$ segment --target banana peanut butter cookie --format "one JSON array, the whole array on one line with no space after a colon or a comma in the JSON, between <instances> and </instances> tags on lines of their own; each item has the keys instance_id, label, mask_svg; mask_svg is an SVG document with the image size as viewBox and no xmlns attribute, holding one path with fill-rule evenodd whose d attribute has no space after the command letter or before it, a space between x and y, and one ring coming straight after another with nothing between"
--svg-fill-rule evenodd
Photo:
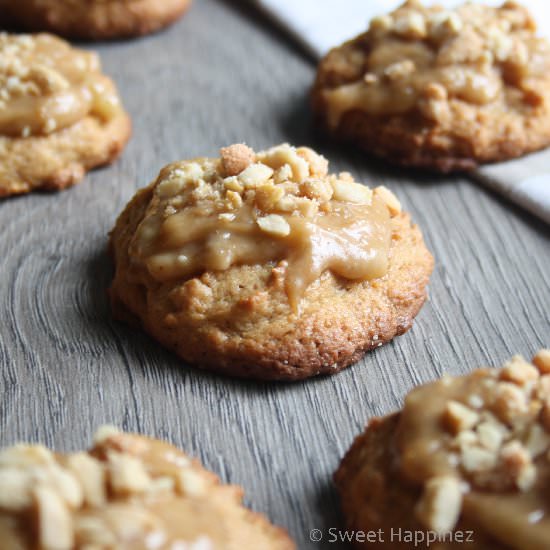
<instances>
[{"instance_id":1,"label":"banana peanut butter cookie","mask_svg":"<svg viewBox=\"0 0 550 550\"><path fill-rule=\"evenodd\" d=\"M542 550L549 547L550 530L550 350L542 350L529 362L516 355L500 369L479 369L464 377L445 376L441 380L416 388L406 397L404 407L398 414L372 420L363 434L357 438L335 474L345 516L350 529L379 532L368 548L471 548L477 550Z\"/></svg>"},{"instance_id":2,"label":"banana peanut butter cookie","mask_svg":"<svg viewBox=\"0 0 550 550\"><path fill-rule=\"evenodd\" d=\"M29 35L0 34L0 197L28 192L37 189L62 189L77 183L89 169L112 162L119 155L129 138L131 130L130 119L123 109L113 82L101 72L99 60L96 54L73 48L63 40L47 34Z\"/></svg>"},{"instance_id":3,"label":"banana peanut butter cookie","mask_svg":"<svg viewBox=\"0 0 550 550\"><path fill-rule=\"evenodd\" d=\"M451 11L438 7L424 7L419 0L410 0L393 13L373 19L367 32L333 50L321 61L312 95L314 110L321 124L335 137L354 142L367 151L396 163L441 171L468 170L481 163L501 161L550 146L550 44L536 35L536 25L526 9L514 2L508 1L499 9L469 2Z\"/></svg>"},{"instance_id":4,"label":"banana peanut butter cookie","mask_svg":"<svg viewBox=\"0 0 550 550\"><path fill-rule=\"evenodd\" d=\"M151 33L167 26L179 18L186 11L192 0L0 0L0 24L3 17L9 23L22 26L28 30L52 32L69 38L98 40L131 37Z\"/></svg>"},{"instance_id":5,"label":"banana peanut butter cookie","mask_svg":"<svg viewBox=\"0 0 550 550\"><path fill-rule=\"evenodd\" d=\"M310 149L283 145L258 153L243 145L233 145L221 150L221 158L202 158L174 163L164 168L155 182L138 192L120 216L110 238L117 271L110 292L115 313L121 318L138 320L149 333L192 365L243 377L296 380L318 374L334 373L356 361L365 353L409 329L426 297L426 286L434 263L419 232L391 192L382 186L372 190L354 181L350 174L328 175L328 161Z\"/></svg>"},{"instance_id":6,"label":"banana peanut butter cookie","mask_svg":"<svg viewBox=\"0 0 550 550\"><path fill-rule=\"evenodd\" d=\"M0 451L0 545L3 550L254 550L293 550L295 546L283 530L273 526L264 517L241 506L242 491L238 486L222 486L217 477L170 444L140 436L121 433L112 428L102 428L96 436L94 446L90 451L71 454L55 454L40 445L19 445Z\"/></svg>"}]
</instances>

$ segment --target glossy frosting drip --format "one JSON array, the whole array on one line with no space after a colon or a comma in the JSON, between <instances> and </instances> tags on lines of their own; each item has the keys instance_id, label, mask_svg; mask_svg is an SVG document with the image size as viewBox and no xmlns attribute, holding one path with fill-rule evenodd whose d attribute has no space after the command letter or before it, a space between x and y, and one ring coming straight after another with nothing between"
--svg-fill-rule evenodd
<instances>
[{"instance_id":1,"label":"glossy frosting drip","mask_svg":"<svg viewBox=\"0 0 550 550\"><path fill-rule=\"evenodd\" d=\"M481 106L490 104L503 96L513 109L539 105L543 98L534 91L533 82L545 76L550 68L550 50L547 41L536 37L534 21L529 17L525 9L513 2L507 2L499 9L467 2L453 11L438 7L426 8L418 0L410 0L392 14L375 18L371 23L369 31L358 39L354 47L343 48L340 54L335 52L331 55L345 55L347 64L351 67L348 82L326 91L325 98L329 111L329 122L336 127L345 113L357 109L371 115L387 116L403 114L417 108L426 118L444 122L450 115L447 101L454 99Z\"/></svg>"},{"instance_id":2,"label":"glossy frosting drip","mask_svg":"<svg viewBox=\"0 0 550 550\"><path fill-rule=\"evenodd\" d=\"M284 145L257 154L243 145L234 145L223 150L221 159L202 159L174 164L163 170L154 186L153 197L130 247L130 254L135 264L144 265L153 279L160 283L190 278L203 272L225 270L234 265L280 263L285 273L285 283L290 302L296 306L308 286L327 270L348 280L369 280L384 276L388 268L388 253L391 241L390 211L400 208L394 196L384 188L372 190L353 181L349 174L327 176L327 162L308 148L297 149Z\"/></svg>"},{"instance_id":3,"label":"glossy frosting drip","mask_svg":"<svg viewBox=\"0 0 550 550\"><path fill-rule=\"evenodd\" d=\"M110 80L102 74L99 59L95 53L73 48L65 41L48 34L28 35L14 35L2 33L0 37L0 135L17 136L46 135L76 123L85 117L91 115L106 121L118 114L121 108L114 86Z\"/></svg>"},{"instance_id":4,"label":"glossy frosting drip","mask_svg":"<svg viewBox=\"0 0 550 550\"><path fill-rule=\"evenodd\" d=\"M547 548L550 535L549 499L550 465L550 351L540 351L530 364L517 355L500 370L486 369L475 371L469 376L457 378L447 377L412 391L406 399L404 408L400 416L396 444L397 466L401 474L408 482L423 487L423 493L415 512L426 528L442 533L452 530L460 521L477 526L496 540L512 548L530 550Z\"/></svg>"}]
</instances>

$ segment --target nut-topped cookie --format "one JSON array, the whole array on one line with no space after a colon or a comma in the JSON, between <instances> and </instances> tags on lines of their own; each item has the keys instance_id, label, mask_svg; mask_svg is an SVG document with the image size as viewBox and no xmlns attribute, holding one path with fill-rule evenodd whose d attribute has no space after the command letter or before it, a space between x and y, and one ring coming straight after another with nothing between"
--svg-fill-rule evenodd
<instances>
[{"instance_id":1,"label":"nut-topped cookie","mask_svg":"<svg viewBox=\"0 0 550 550\"><path fill-rule=\"evenodd\" d=\"M0 33L0 197L28 192L37 189L62 189L79 181L88 169L113 161L119 154L130 136L130 119L123 109L113 82L102 73L98 56L94 53L74 48L64 41L49 34L19 35Z\"/></svg>"},{"instance_id":2,"label":"nut-topped cookie","mask_svg":"<svg viewBox=\"0 0 550 550\"><path fill-rule=\"evenodd\" d=\"M372 420L363 434L357 438L335 475L348 527L367 531L380 530L385 536L373 548L407 548L406 533L421 533L424 545L430 536L432 546L442 549L462 547L487 550L506 549L531 550L548 548L550 526L548 493L550 477L550 350L541 350L530 363L516 355L500 369L480 369L461 377L446 376L438 381L416 388L406 397L403 410L385 418Z\"/></svg>"},{"instance_id":3,"label":"nut-topped cookie","mask_svg":"<svg viewBox=\"0 0 550 550\"><path fill-rule=\"evenodd\" d=\"M133 37L158 31L176 21L189 7L191 0L15 0L0 0L0 23L7 23L20 26L32 31L47 31L69 38L99 40Z\"/></svg>"},{"instance_id":4,"label":"nut-topped cookie","mask_svg":"<svg viewBox=\"0 0 550 550\"><path fill-rule=\"evenodd\" d=\"M120 432L113 428L106 427L98 430L93 447L87 452L57 454L40 445L19 445L0 451L0 545L3 550L137 550L143 549L174 550L292 550L295 546L284 531L270 524L264 517L249 510L241 504L242 490L236 486L221 485L217 477L175 447L162 441Z\"/></svg>"},{"instance_id":5,"label":"nut-topped cookie","mask_svg":"<svg viewBox=\"0 0 550 550\"><path fill-rule=\"evenodd\" d=\"M116 268L111 294L114 311L120 317L138 321L153 336L192 365L244 377L294 380L318 374L334 373L358 360L366 351L379 346L409 329L424 300L433 262L417 227L413 226L394 195L384 187L372 189L355 182L349 173L329 174L327 161L308 147L295 148L285 144L257 153L243 144L222 148L220 158L202 158L174 163L164 168L155 182L137 193L119 218L110 237Z\"/></svg>"},{"instance_id":6,"label":"nut-topped cookie","mask_svg":"<svg viewBox=\"0 0 550 550\"><path fill-rule=\"evenodd\" d=\"M395 163L443 171L471 169L481 163L506 160L546 147L550 144L550 46L547 40L536 37L536 24L526 9L511 0L497 8L469 2L450 11L438 6L426 7L418 0L409 0L393 13L373 19L367 32L333 50L321 61L312 94L314 110L321 123L333 136L354 142L367 151Z\"/></svg>"}]
</instances>

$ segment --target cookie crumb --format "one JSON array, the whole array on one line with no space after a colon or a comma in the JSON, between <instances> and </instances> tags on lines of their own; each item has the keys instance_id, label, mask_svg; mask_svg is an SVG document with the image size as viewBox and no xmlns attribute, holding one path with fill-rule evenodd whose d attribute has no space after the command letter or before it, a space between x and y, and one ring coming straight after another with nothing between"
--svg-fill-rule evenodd
<instances>
[{"instance_id":1,"label":"cookie crumb","mask_svg":"<svg viewBox=\"0 0 550 550\"><path fill-rule=\"evenodd\" d=\"M222 148L220 151L221 159L223 166L225 177L235 176L239 175L250 165L255 162L255 154L253 150L244 144L236 144Z\"/></svg>"}]
</instances>

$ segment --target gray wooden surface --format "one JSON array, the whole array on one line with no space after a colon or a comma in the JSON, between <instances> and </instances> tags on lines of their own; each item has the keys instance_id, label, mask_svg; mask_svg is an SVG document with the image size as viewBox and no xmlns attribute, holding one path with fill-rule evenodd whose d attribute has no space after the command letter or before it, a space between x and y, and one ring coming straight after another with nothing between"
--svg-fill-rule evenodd
<instances>
[{"instance_id":1,"label":"gray wooden surface","mask_svg":"<svg viewBox=\"0 0 550 550\"><path fill-rule=\"evenodd\" d=\"M107 72L115 77L134 122L134 136L122 159L115 166L92 173L80 186L59 194L20 197L0 203L0 250L2 282L0 288L0 446L21 440L40 441L64 450L87 446L95 427L105 423L172 440L228 481L244 485L249 504L289 530L301 548L336 548L336 544L309 542L310 528L326 529L340 522L331 476L344 452L370 416L386 414L399 406L407 389L447 372L459 373L481 364L497 364L515 352L530 355L542 345L550 346L550 229L463 178L429 179L394 170L321 140L311 128L306 96L314 74L314 64L250 11L220 0L197 0L191 12L169 31L140 40L99 46ZM437 260L428 302L411 331L337 376L288 385L241 382L190 370L149 338L112 320L105 293L113 270L106 252L106 236L118 213L138 187L144 186L168 161L205 154L215 155L220 146L242 140L259 149L283 141L316 146L331 160L334 169L351 171L367 183L389 185L413 214Z\"/></svg>"}]
</instances>

